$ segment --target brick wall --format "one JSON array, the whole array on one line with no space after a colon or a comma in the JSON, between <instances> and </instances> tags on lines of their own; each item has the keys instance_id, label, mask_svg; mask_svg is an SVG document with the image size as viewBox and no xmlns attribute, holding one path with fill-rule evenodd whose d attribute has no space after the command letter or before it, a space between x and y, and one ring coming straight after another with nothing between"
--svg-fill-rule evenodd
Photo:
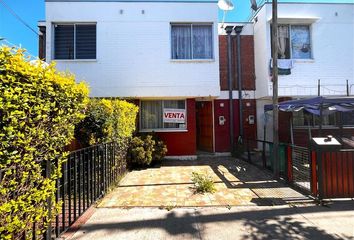
<instances>
[{"instance_id":1,"label":"brick wall","mask_svg":"<svg viewBox=\"0 0 354 240\"><path fill-rule=\"evenodd\" d=\"M254 56L254 47L253 36L249 35L241 35L241 62L242 80L243 90L255 90L255 79ZM219 35L219 53L220 75L220 80L221 90L228 90L228 73L227 50L227 35ZM236 36L232 36L233 49L232 53L233 75L233 89L237 90L237 54Z\"/></svg>"}]
</instances>

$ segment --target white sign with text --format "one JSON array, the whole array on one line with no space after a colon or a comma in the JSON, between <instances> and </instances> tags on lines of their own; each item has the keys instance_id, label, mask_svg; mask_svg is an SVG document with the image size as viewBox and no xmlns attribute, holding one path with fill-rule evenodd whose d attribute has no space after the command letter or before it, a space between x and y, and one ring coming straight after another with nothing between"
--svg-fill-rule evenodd
<instances>
[{"instance_id":1,"label":"white sign with text","mask_svg":"<svg viewBox=\"0 0 354 240\"><path fill-rule=\"evenodd\" d=\"M163 111L163 122L166 123L185 123L186 114L186 110L184 109L174 109L164 108Z\"/></svg>"}]
</instances>

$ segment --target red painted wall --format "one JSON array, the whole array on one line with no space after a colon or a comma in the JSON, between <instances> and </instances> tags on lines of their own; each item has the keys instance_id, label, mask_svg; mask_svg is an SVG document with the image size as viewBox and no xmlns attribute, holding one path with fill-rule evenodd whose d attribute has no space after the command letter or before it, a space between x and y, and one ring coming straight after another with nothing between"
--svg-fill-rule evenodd
<instances>
[{"instance_id":1,"label":"red painted wall","mask_svg":"<svg viewBox=\"0 0 354 240\"><path fill-rule=\"evenodd\" d=\"M196 118L195 103L195 99L187 99L187 126L188 132L157 132L158 136L166 143L168 150L167 156L194 155L196 154Z\"/></svg>"},{"instance_id":2,"label":"red painted wall","mask_svg":"<svg viewBox=\"0 0 354 240\"><path fill-rule=\"evenodd\" d=\"M230 152L230 127L229 116L229 100L225 100L214 100L214 114L215 136L215 152ZM243 101L243 122L244 138L251 138L255 139L257 135L256 110L256 103L254 99L247 99ZM236 143L238 139L239 133L239 103L238 99L233 99L234 109L234 142ZM255 115L255 124L249 124L248 119L249 115ZM219 125L219 116L223 116L227 119L224 125ZM220 104L225 104L222 108Z\"/></svg>"},{"instance_id":3,"label":"red painted wall","mask_svg":"<svg viewBox=\"0 0 354 240\"><path fill-rule=\"evenodd\" d=\"M229 101L227 100L214 100L214 113L215 145L215 151L218 152L226 152L230 151L230 144L229 117ZM224 125L219 125L219 116L224 116L226 120ZM224 107L221 107L220 104L224 104Z\"/></svg>"}]
</instances>

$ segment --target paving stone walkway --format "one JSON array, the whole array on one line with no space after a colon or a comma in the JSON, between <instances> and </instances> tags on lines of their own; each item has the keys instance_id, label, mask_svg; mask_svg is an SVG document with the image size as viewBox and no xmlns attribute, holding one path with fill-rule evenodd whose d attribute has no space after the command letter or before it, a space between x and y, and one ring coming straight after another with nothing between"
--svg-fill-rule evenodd
<instances>
[{"instance_id":1,"label":"paving stone walkway","mask_svg":"<svg viewBox=\"0 0 354 240\"><path fill-rule=\"evenodd\" d=\"M113 207L163 207L167 208L178 207L229 206L268 205L282 205L291 202L303 201L306 197L292 189L272 179L272 175L269 173L245 162L231 157L219 157L217 158L205 158L192 161L177 161L167 160L159 167L133 171L127 174L120 183L118 187L102 200L98 207L106 208ZM191 180L192 172L205 173L211 175L215 183L217 191L212 194L196 194L193 184Z\"/></svg>"}]
</instances>

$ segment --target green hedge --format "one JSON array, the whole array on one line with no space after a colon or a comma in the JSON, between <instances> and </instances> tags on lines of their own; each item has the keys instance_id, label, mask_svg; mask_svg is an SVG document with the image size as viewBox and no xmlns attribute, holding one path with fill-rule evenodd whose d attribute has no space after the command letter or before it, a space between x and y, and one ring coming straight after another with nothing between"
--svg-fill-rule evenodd
<instances>
[{"instance_id":1,"label":"green hedge","mask_svg":"<svg viewBox=\"0 0 354 240\"><path fill-rule=\"evenodd\" d=\"M87 116L77 126L75 132L75 137L82 145L87 146L95 144L114 141L119 145L121 156L125 160L127 148L133 133L136 127L136 118L138 111L138 107L135 105L126 101L117 99L91 99L88 105Z\"/></svg>"},{"instance_id":2,"label":"green hedge","mask_svg":"<svg viewBox=\"0 0 354 240\"><path fill-rule=\"evenodd\" d=\"M30 64L24 54L24 50L13 50L3 46L0 50L0 167L1 171L0 188L0 239L19 239L25 235L25 239L31 239L33 222L36 222L39 235L44 230L49 219L47 205L47 200L51 199L53 203L53 215L56 211L55 200L55 181L61 174L61 170L58 166L66 159L66 154L61 150L72 140L74 133L74 127L84 116L84 112L88 99L88 87L83 83L76 84L73 76L67 73L58 73L53 64L45 68L39 61L35 64ZM46 178L43 170L48 161L52 167L51 178Z\"/></svg>"},{"instance_id":3,"label":"green hedge","mask_svg":"<svg viewBox=\"0 0 354 240\"><path fill-rule=\"evenodd\" d=\"M141 133L134 137L131 142L129 148L129 153L128 157L129 163L133 168L138 167L144 167L156 163L160 164L167 153L167 147L165 144L158 136L155 132L151 133Z\"/></svg>"}]
</instances>

